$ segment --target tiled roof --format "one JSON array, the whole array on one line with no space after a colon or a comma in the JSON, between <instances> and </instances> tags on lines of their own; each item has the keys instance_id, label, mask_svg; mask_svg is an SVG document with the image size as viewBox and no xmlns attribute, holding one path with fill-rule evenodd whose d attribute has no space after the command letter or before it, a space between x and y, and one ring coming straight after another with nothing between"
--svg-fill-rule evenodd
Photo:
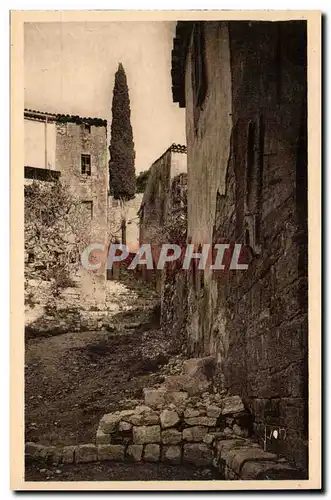
<instances>
[{"instance_id":1,"label":"tiled roof","mask_svg":"<svg viewBox=\"0 0 331 500\"><path fill-rule=\"evenodd\" d=\"M48 119L62 123L71 122L69 123L83 124L83 123L91 125L100 126L107 126L107 120L97 117L93 118L89 117L82 117L78 115L73 115L57 113L52 113L36 110L28 109L24 109L24 116L28 118L32 118L38 120L42 120Z\"/></svg>"}]
</instances>

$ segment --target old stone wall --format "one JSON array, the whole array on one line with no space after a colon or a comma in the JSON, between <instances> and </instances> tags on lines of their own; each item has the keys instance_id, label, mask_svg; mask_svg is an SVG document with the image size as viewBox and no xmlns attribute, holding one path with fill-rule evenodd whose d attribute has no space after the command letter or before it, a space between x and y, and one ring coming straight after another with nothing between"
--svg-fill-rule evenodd
<instances>
[{"instance_id":1,"label":"old stone wall","mask_svg":"<svg viewBox=\"0 0 331 500\"><path fill-rule=\"evenodd\" d=\"M139 212L140 235L139 236L140 245L147 243L151 245L153 254L154 268L156 267L160 250L162 243L169 243L175 241L169 241L168 231L166 227L169 216L178 207L174 206L175 201L184 189L186 199L186 187L187 183L186 176L187 166L185 146L172 144L161 157L154 162L150 169L147 183L141 204ZM162 277L159 271L148 270L142 265L141 272L143 278L150 281L155 281L157 287L161 292L161 285ZM179 201L179 209L181 206Z\"/></svg>"},{"instance_id":2,"label":"old stone wall","mask_svg":"<svg viewBox=\"0 0 331 500\"><path fill-rule=\"evenodd\" d=\"M306 184L306 104L305 23L209 23L205 31L207 94L197 120L193 106L191 48L187 57L186 88L186 121L188 152L188 236L195 243L225 242L246 244L247 271L229 271L215 277L207 270L189 283L188 316L188 344L194 355L216 354L225 388L243 397L254 416L256 433L262 436L267 426L281 426L287 437L276 444L301 466L307 466L307 258L306 219L307 215Z\"/></svg>"},{"instance_id":3,"label":"old stone wall","mask_svg":"<svg viewBox=\"0 0 331 500\"><path fill-rule=\"evenodd\" d=\"M99 126L91 125L89 129L82 124L68 123L56 123L56 169L61 172L61 180L69 186L75 194L82 202L86 202L86 232L91 234L91 242L108 243L108 224L107 220L108 192L108 176L107 153L107 137L106 126ZM81 267L80 274L80 285L82 292L82 298L87 301L96 305L105 302L105 290L106 272L104 268L92 273ZM91 175L81 174L81 154L91 155Z\"/></svg>"},{"instance_id":4,"label":"old stone wall","mask_svg":"<svg viewBox=\"0 0 331 500\"><path fill-rule=\"evenodd\" d=\"M172 331L174 338L182 351L186 351L186 334L185 336L187 321L187 303L188 279L187 272L181 268L182 258L177 261L166 263L161 272L161 283L160 287L161 305L161 323L163 330ZM187 229L187 173L182 173L172 177L169 200L169 209L166 224L166 231L168 239L168 243L174 243L180 246L183 254L186 245Z\"/></svg>"},{"instance_id":5,"label":"old stone wall","mask_svg":"<svg viewBox=\"0 0 331 500\"><path fill-rule=\"evenodd\" d=\"M173 145L157 160L151 166L147 184L143 197L139 213L140 217L140 243L155 243L156 233L164 226L171 204L172 179L187 171L186 155L186 146Z\"/></svg>"}]
</instances>

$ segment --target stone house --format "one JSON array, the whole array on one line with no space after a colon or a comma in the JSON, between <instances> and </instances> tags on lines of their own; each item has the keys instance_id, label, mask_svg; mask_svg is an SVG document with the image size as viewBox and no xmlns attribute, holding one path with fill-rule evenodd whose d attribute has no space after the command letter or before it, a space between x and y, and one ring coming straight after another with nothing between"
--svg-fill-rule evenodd
<instances>
[{"instance_id":1,"label":"stone house","mask_svg":"<svg viewBox=\"0 0 331 500\"><path fill-rule=\"evenodd\" d=\"M93 235L97 237L105 234L107 230L108 176L107 151L107 124L106 120L66 116L29 110L25 110L24 114L25 136L25 178L41 179L44 175L60 177L70 187L75 195L79 198L86 208L87 223L91 223Z\"/></svg>"},{"instance_id":2,"label":"stone house","mask_svg":"<svg viewBox=\"0 0 331 500\"><path fill-rule=\"evenodd\" d=\"M169 213L175 209L176 198L174 194L177 190L174 186L186 191L186 173L187 169L186 156L186 146L173 144L153 163L149 170L149 176L138 213L139 217L139 239L140 245L148 243L157 250L162 242L164 235L164 229ZM142 274L145 279L153 279L155 273L149 271L142 267Z\"/></svg>"},{"instance_id":3,"label":"stone house","mask_svg":"<svg viewBox=\"0 0 331 500\"><path fill-rule=\"evenodd\" d=\"M153 163L149 170L149 175L142 201L138 212L140 220L140 237L139 235L140 244L147 243L154 243L154 235L156 230L163 226L171 206L171 187L173 179L181 174L186 173L187 169L186 156L186 146L173 144Z\"/></svg>"},{"instance_id":4,"label":"stone house","mask_svg":"<svg viewBox=\"0 0 331 500\"><path fill-rule=\"evenodd\" d=\"M186 331L189 351L196 356L213 355L217 358L221 383L230 393L242 396L253 417L253 430L266 444L286 455L299 466L307 468L308 419L307 414L308 379L307 374L308 299L307 286L308 269L307 258L307 101L306 22L227 22L178 22L172 52L172 80L173 100L186 109L188 200L188 239L196 244L224 242L244 244L247 271L226 270L217 276L208 268L198 278L193 272L188 279L187 300L188 309ZM273 438L272 431L277 430L277 437Z\"/></svg>"},{"instance_id":5,"label":"stone house","mask_svg":"<svg viewBox=\"0 0 331 500\"><path fill-rule=\"evenodd\" d=\"M24 110L25 147L25 162L24 169L25 185L33 181L42 182L51 182L60 179L70 190L77 200L81 202L82 224L92 242L106 243L108 239L108 174L107 151L107 121L97 118L83 118L76 116L62 115L29 110ZM106 297L105 291L106 269L92 273L80 266L78 275L72 276L78 285L79 292L69 291L70 296L76 297L76 306L95 307L104 306ZM33 248L26 248L25 274L27 278L33 269ZM34 287L31 292L35 293L38 287Z\"/></svg>"}]
</instances>

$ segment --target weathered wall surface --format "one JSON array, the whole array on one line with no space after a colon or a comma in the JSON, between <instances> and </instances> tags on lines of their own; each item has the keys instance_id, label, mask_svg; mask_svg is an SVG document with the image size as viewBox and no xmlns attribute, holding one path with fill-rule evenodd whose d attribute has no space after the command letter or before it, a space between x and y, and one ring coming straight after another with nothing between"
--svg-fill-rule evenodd
<instances>
[{"instance_id":1,"label":"weathered wall surface","mask_svg":"<svg viewBox=\"0 0 331 500\"><path fill-rule=\"evenodd\" d=\"M140 243L154 243L154 235L155 229L159 229L162 225L164 221L164 217L167 211L167 196L170 182L171 160L171 152L168 150L151 166L148 180L144 194L140 210Z\"/></svg>"},{"instance_id":2,"label":"weathered wall surface","mask_svg":"<svg viewBox=\"0 0 331 500\"><path fill-rule=\"evenodd\" d=\"M157 160L151 166L148 180L140 208L140 243L155 243L155 232L159 230L164 224L170 207L171 199L171 182L173 178L187 171L186 147L182 146L173 145Z\"/></svg>"},{"instance_id":3,"label":"weathered wall surface","mask_svg":"<svg viewBox=\"0 0 331 500\"><path fill-rule=\"evenodd\" d=\"M169 214L174 209L173 205L176 197L173 191L176 186L180 188L180 184L185 185L185 194L187 185L186 176L187 167L186 146L172 144L161 157L154 162L150 169L149 175L139 212L140 235L139 236L140 244L149 243L152 247L154 267L156 267L161 246L162 243L174 242L169 240L168 230L165 230ZM156 283L161 292L162 282L161 273L158 271L153 272L148 270L142 265L142 274L145 279L152 280L156 279ZM185 181L181 182L184 174L185 176ZM185 212L186 210L186 201L185 203Z\"/></svg>"},{"instance_id":4,"label":"weathered wall surface","mask_svg":"<svg viewBox=\"0 0 331 500\"><path fill-rule=\"evenodd\" d=\"M266 424L284 426L287 437L276 445L301 466L306 467L307 423L307 314L306 135L305 98L306 93L305 50L305 24L281 23L209 23L205 33L206 52L207 92L195 129L193 112L191 53L187 57L186 80L186 121L188 152L188 236L196 243L223 241L247 244L250 250L248 271L230 271L215 278L206 270L201 279L190 282L188 305L188 341L194 355L216 354L226 389L243 397L254 415L256 432L262 435ZM255 132L251 149L259 165L256 191L259 235L252 232L249 196L247 192L247 168L250 126L253 122Z\"/></svg>"},{"instance_id":5,"label":"weathered wall surface","mask_svg":"<svg viewBox=\"0 0 331 500\"><path fill-rule=\"evenodd\" d=\"M92 125L89 132L81 125L73 123L56 123L56 167L61 173L61 180L68 184L72 190L81 201L92 202L92 218L88 213L86 219L86 232L91 234L91 242L107 243L108 239L107 211L108 191L108 173L107 160L106 127ZM81 267L81 275L80 286L85 295L85 300L96 304L105 303L105 282L106 276L105 269L92 273ZM81 154L87 154L91 156L91 176L81 174Z\"/></svg>"},{"instance_id":6,"label":"weathered wall surface","mask_svg":"<svg viewBox=\"0 0 331 500\"><path fill-rule=\"evenodd\" d=\"M163 328L174 333L174 338L182 351L186 350L187 301L188 279L187 272L181 268L181 260L166 264L161 273L161 324ZM171 179L171 185L169 201L169 210L168 225L171 229L170 243L176 243L184 250L187 234L187 173L181 173Z\"/></svg>"},{"instance_id":7,"label":"weathered wall surface","mask_svg":"<svg viewBox=\"0 0 331 500\"><path fill-rule=\"evenodd\" d=\"M93 215L91 223L92 233L95 237L100 237L105 238L105 233L107 226L108 173L106 150L106 127L102 126L91 126L90 133L84 129L84 125L77 125L73 123L69 123L63 124L57 123L56 128L56 162L57 168L61 173L61 180L67 183L79 198L83 201L93 201ZM91 156L91 176L81 174L81 154L87 154Z\"/></svg>"}]
</instances>

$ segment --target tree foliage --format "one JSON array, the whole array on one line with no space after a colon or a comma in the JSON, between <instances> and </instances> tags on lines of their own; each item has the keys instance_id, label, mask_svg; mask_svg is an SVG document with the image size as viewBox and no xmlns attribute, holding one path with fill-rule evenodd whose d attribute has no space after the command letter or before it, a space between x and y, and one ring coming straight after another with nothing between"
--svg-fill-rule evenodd
<instances>
[{"instance_id":1,"label":"tree foliage","mask_svg":"<svg viewBox=\"0 0 331 500\"><path fill-rule=\"evenodd\" d=\"M90 226L86 219L86 213L80 201L71 193L70 189L59 181L54 183L38 182L34 181L31 185L27 185L24 190L25 218L25 251L34 255L34 264L28 267L28 271L32 277L44 280L54 280L58 286L69 286L71 278L79 268L81 253L90 241Z\"/></svg>"},{"instance_id":2,"label":"tree foliage","mask_svg":"<svg viewBox=\"0 0 331 500\"><path fill-rule=\"evenodd\" d=\"M140 172L136 179L136 192L139 193L144 193L147 183L149 175L150 170L148 170Z\"/></svg>"},{"instance_id":3,"label":"tree foliage","mask_svg":"<svg viewBox=\"0 0 331 500\"><path fill-rule=\"evenodd\" d=\"M110 190L116 199L128 200L134 197L135 193L135 166L134 168L135 155L132 128L130 118L130 104L129 93L126 76L123 66L119 64L118 69L115 75L115 80L113 94L112 109L111 139L109 148L110 156L109 168Z\"/></svg>"}]
</instances>

